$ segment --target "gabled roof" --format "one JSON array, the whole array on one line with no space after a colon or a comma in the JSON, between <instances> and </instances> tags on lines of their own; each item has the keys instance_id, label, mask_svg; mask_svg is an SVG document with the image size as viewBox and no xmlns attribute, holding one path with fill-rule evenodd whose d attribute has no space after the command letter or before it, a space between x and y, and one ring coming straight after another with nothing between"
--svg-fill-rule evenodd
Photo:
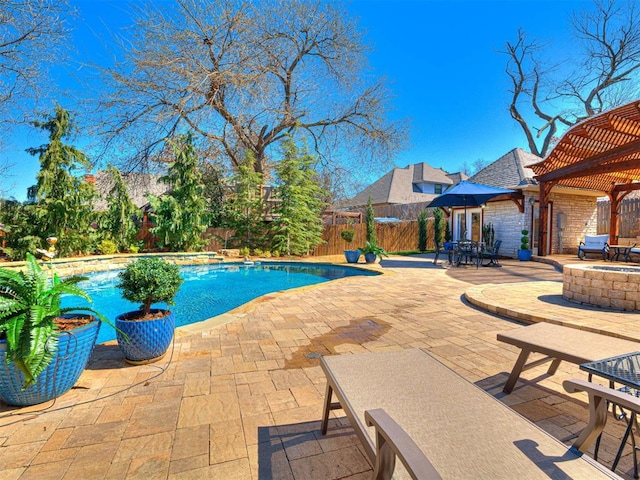
<instances>
[{"instance_id":1,"label":"gabled roof","mask_svg":"<svg viewBox=\"0 0 640 480\"><path fill-rule=\"evenodd\" d=\"M170 186L158 180L163 175L131 172L129 173L121 173L124 181L127 186L127 191L131 200L136 207L140 208L148 203L147 194L151 194L159 196L170 190ZM113 180L107 171L98 171L95 175L95 187L100 197L95 203L94 208L99 211L107 210L107 198L111 189L113 188Z\"/></svg>"},{"instance_id":2,"label":"gabled roof","mask_svg":"<svg viewBox=\"0 0 640 480\"><path fill-rule=\"evenodd\" d=\"M468 178L464 173L449 174L444 170L432 167L426 163L422 162L402 168L395 168L367 187L352 198L343 203L344 206L358 206L367 205L370 196L373 205L386 204L404 204L428 202L435 198L436 194L428 194L415 191L414 185L428 183L441 184L449 186L457 183L461 177Z\"/></svg>"},{"instance_id":3,"label":"gabled roof","mask_svg":"<svg viewBox=\"0 0 640 480\"><path fill-rule=\"evenodd\" d=\"M511 189L521 186L538 184L533 179L534 173L529 166L542 160L541 158L533 154L527 152L519 148L515 148L478 172L470 178L471 182Z\"/></svg>"}]
</instances>

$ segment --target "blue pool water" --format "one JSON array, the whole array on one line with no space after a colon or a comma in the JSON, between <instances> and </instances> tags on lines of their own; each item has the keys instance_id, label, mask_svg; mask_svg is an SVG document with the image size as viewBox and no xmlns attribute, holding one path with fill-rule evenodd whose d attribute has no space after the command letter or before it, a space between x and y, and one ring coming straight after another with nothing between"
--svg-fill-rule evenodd
<instances>
[{"instance_id":1,"label":"blue pool water","mask_svg":"<svg viewBox=\"0 0 640 480\"><path fill-rule=\"evenodd\" d=\"M181 271L184 281L171 308L176 318L176 327L205 320L233 309L253 299L268 293L304 286L316 284L339 278L357 275L376 275L377 273L359 269L332 265L300 264L270 262L257 265L247 266L239 264L192 266L182 267ZM121 291L114 286L118 283L118 270L87 275L89 280L79 284L93 299L92 307L113 322L116 316L139 308L139 304L135 304L121 298ZM115 339L115 330L103 322L97 342L101 343ZM63 306L87 305L82 300L75 297L63 299ZM153 304L153 308L166 308L166 304Z\"/></svg>"}]
</instances>

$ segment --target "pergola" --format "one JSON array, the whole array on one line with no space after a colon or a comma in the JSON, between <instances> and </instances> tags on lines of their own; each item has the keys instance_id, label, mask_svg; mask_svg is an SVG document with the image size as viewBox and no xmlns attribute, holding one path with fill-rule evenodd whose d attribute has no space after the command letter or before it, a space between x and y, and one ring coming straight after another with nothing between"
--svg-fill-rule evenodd
<instances>
[{"instance_id":1,"label":"pergola","mask_svg":"<svg viewBox=\"0 0 640 480\"><path fill-rule=\"evenodd\" d=\"M640 99L631 103L615 108L588 119L574 126L565 133L550 154L541 162L531 165L540 188L540 204L538 248L538 255L547 255L546 232L548 221L548 201L551 189L556 185L581 189L601 191L609 197L611 207L609 236L611 245L618 243L618 225L619 205L626 195L634 190L640 190Z\"/></svg>"}]
</instances>

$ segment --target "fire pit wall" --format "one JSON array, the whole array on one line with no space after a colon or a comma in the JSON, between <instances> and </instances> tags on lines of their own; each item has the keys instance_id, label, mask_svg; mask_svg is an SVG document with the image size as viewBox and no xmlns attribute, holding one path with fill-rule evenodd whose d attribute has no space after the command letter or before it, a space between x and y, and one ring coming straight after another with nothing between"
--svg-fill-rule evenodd
<instances>
[{"instance_id":1,"label":"fire pit wall","mask_svg":"<svg viewBox=\"0 0 640 480\"><path fill-rule=\"evenodd\" d=\"M640 267L626 266L610 266L582 264L570 264L563 267L563 298L570 301L577 303L619 310L634 311L640 311Z\"/></svg>"}]
</instances>

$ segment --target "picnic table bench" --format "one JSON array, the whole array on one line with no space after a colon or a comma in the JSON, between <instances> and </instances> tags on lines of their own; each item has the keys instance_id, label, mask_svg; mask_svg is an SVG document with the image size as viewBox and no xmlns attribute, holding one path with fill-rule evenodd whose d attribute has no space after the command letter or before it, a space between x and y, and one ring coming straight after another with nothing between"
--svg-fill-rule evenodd
<instances>
[{"instance_id":1,"label":"picnic table bench","mask_svg":"<svg viewBox=\"0 0 640 480\"><path fill-rule=\"evenodd\" d=\"M503 389L504 393L511 393L522 371L529 369L548 362L552 362L547 373L553 375L562 361L580 364L640 350L640 343L568 327L543 322L515 329L497 334L497 340L519 347L521 351L517 360ZM539 353L547 356L527 364L528 357L531 353Z\"/></svg>"},{"instance_id":2,"label":"picnic table bench","mask_svg":"<svg viewBox=\"0 0 640 480\"><path fill-rule=\"evenodd\" d=\"M330 410L340 408L344 410L364 448L366 454L375 468L373 478L380 479L399 478L438 479L481 479L620 478L588 457L560 442L520 415L421 350L412 349L374 353L336 355L322 357L321 366L327 378L327 386L321 430L326 434ZM403 463L395 465L396 454ZM382 418L382 422L372 421L372 417ZM339 403L331 402L334 394Z\"/></svg>"}]
</instances>

